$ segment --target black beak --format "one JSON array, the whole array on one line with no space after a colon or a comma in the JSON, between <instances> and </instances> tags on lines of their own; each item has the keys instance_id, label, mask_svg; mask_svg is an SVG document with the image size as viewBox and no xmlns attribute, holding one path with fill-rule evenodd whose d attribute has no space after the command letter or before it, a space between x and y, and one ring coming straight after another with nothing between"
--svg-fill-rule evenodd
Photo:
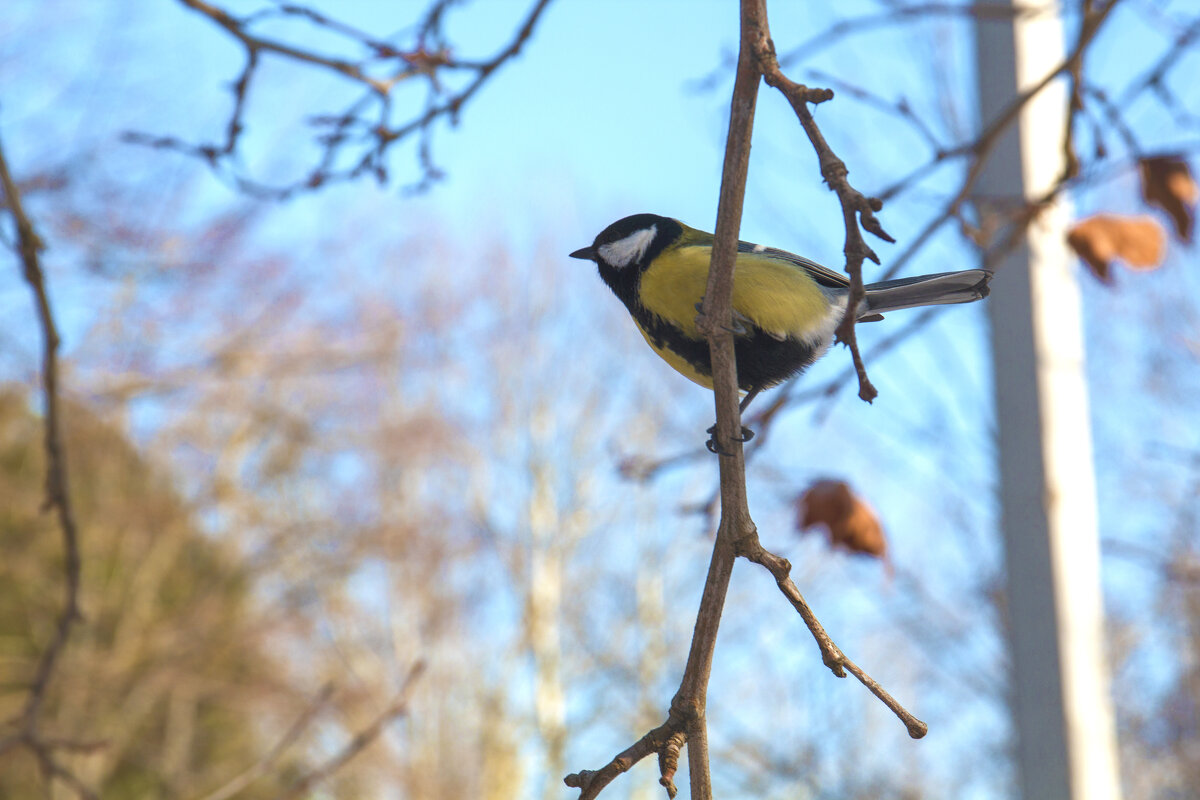
<instances>
[{"instance_id":1,"label":"black beak","mask_svg":"<svg viewBox=\"0 0 1200 800\"><path fill-rule=\"evenodd\" d=\"M569 254L569 257L573 258L596 261L596 254L592 247L588 246L577 250Z\"/></svg>"}]
</instances>

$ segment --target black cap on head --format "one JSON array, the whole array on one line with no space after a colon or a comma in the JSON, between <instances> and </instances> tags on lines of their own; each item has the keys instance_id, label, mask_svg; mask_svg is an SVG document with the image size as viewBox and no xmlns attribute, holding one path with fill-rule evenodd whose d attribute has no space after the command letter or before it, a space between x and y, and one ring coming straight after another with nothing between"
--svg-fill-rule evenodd
<instances>
[{"instance_id":1,"label":"black cap on head","mask_svg":"<svg viewBox=\"0 0 1200 800\"><path fill-rule=\"evenodd\" d=\"M598 234L590 247L581 248L571 253L570 257L595 261L600 265L618 269L622 269L632 264L644 267L665 248L682 234L683 228L676 220L656 214L642 213L625 217L611 224Z\"/></svg>"}]
</instances>

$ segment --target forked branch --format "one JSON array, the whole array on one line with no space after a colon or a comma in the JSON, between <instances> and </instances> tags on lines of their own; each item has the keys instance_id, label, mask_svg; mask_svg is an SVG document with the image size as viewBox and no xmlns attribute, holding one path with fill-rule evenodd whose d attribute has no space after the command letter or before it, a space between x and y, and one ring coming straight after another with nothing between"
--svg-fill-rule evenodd
<instances>
[{"instance_id":1,"label":"forked branch","mask_svg":"<svg viewBox=\"0 0 1200 800\"><path fill-rule=\"evenodd\" d=\"M581 798L591 798L638 761L654 752L660 754L661 781L674 798L673 774L680 746L687 742L692 797L701 800L712 798L705 710L707 691L718 629L734 561L739 554L767 568L807 624L821 650L823 660L839 677L850 671L900 717L914 739L924 735L927 727L899 704L871 678L844 655L827 634L789 577L789 562L762 549L748 508L736 372L732 331L732 284L758 87L761 78L785 92L818 153L822 174L841 200L847 225L847 260L859 298L862 294L861 265L863 258L876 259L863 240L858 226L889 240L874 216L880 204L861 195L846 181L847 169L827 145L805 104L829 99L831 92L799 86L783 76L775 60L764 0L742 0L739 56L732 101L715 236L706 294L696 326L709 338L717 422L715 442L719 457L721 516L685 671L666 723L649 732L599 770L570 774L565 783L581 790ZM838 333L851 346L860 380L860 396L872 392L853 339L853 295L847 311L849 334Z\"/></svg>"}]
</instances>

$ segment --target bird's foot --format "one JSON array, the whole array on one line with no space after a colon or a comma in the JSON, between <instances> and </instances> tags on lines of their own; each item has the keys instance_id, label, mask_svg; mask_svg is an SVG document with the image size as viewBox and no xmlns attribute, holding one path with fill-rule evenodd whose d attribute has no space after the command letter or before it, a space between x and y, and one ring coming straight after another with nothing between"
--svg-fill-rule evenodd
<instances>
[{"instance_id":1,"label":"bird's foot","mask_svg":"<svg viewBox=\"0 0 1200 800\"><path fill-rule=\"evenodd\" d=\"M717 426L715 424L706 430L710 437L705 443L708 450L713 453L719 455L731 456L732 454L721 449L716 443L715 436ZM734 441L745 443L750 441L755 437L755 432L748 427L742 426L740 437L734 437Z\"/></svg>"}]
</instances>

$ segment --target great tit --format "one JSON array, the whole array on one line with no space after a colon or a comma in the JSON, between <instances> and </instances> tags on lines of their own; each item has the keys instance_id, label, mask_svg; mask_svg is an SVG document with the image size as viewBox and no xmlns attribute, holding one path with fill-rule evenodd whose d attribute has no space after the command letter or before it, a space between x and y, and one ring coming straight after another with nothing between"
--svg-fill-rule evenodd
<instances>
[{"instance_id":1,"label":"great tit","mask_svg":"<svg viewBox=\"0 0 1200 800\"><path fill-rule=\"evenodd\" d=\"M651 214L635 214L613 223L597 235L592 245L572 252L569 257L595 261L602 279L626 307L650 347L675 370L704 387L712 389L709 343L697 329L696 317L706 289L714 235L687 226L675 219ZM740 405L743 411L756 394L803 371L827 350L844 312L849 294L848 277L787 251L739 241L732 298L734 338L739 388L747 393ZM971 302L987 296L991 271L973 269L879 282L865 286L866 296L857 309L858 321L876 321L889 311L924 306Z\"/></svg>"}]
</instances>

